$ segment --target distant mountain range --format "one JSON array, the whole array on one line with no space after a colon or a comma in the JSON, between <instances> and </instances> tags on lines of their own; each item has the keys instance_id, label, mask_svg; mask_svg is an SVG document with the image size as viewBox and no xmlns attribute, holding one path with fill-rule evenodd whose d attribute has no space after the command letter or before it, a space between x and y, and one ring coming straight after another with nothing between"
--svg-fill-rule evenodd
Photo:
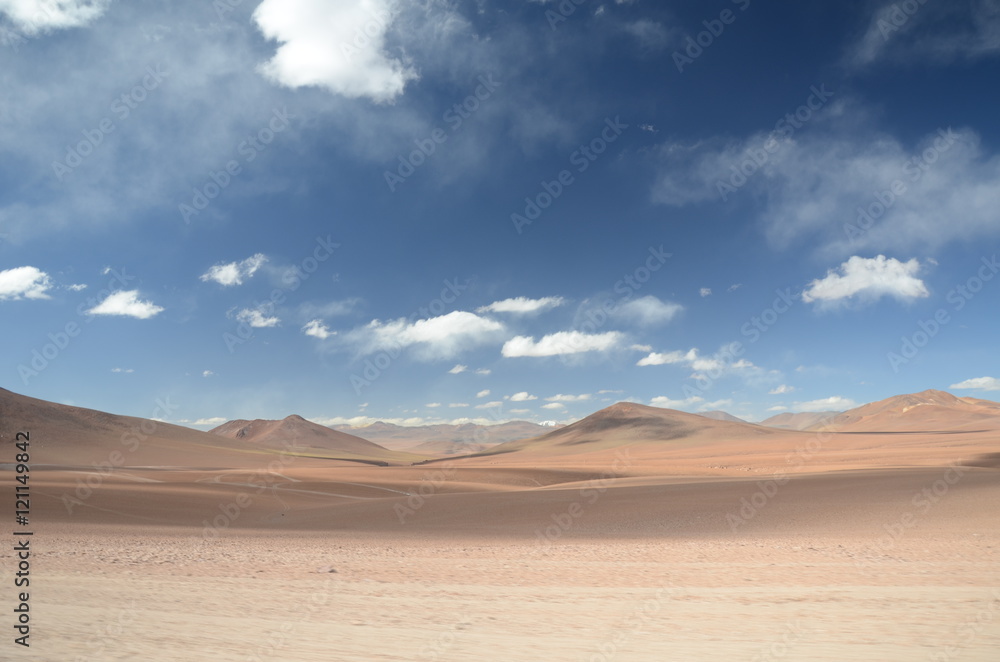
<instances>
[{"instance_id":1,"label":"distant mountain range","mask_svg":"<svg viewBox=\"0 0 1000 662\"><path fill-rule=\"evenodd\" d=\"M684 458L709 458L712 444L732 441L784 448L790 436L821 428L840 433L871 434L952 432L959 433L1000 430L1000 403L932 390L892 397L839 413L782 414L755 425L718 411L702 415L626 402L618 403L557 429L521 421L491 426L443 425L408 428L385 423L350 429L358 434L322 426L294 414L280 420L234 420L206 432L154 420L123 416L43 401L0 389L0 444L12 444L15 431L26 429L32 433L33 462L64 465L92 465L96 458L120 466L255 466L266 460L260 454L288 453L315 459L397 465L425 461L431 456L523 457L529 464L533 457L598 453L626 446L642 447L650 458L668 450L683 450ZM170 414L166 411L153 413L156 418Z\"/></svg>"}]
</instances>

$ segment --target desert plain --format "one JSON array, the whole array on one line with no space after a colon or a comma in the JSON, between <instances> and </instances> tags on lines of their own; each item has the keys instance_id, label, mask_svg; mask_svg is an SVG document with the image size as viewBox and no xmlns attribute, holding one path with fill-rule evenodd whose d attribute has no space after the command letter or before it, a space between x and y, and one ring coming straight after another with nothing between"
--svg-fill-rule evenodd
<instances>
[{"instance_id":1,"label":"desert plain","mask_svg":"<svg viewBox=\"0 0 1000 662\"><path fill-rule=\"evenodd\" d=\"M282 421L236 421L209 433L159 422L58 405L0 390L3 485L14 509L16 432L30 433L31 577L29 648L2 646L4 659L64 660L578 660L582 661L683 660L942 660L996 662L1000 651L1000 404L935 391L899 396L822 419L772 427L622 402L532 438L490 444L487 429L466 454L458 441L426 454L389 448L291 415ZM6 581L7 637L14 639L15 588ZM6 543L0 562L9 577L17 566L17 553Z\"/></svg>"}]
</instances>

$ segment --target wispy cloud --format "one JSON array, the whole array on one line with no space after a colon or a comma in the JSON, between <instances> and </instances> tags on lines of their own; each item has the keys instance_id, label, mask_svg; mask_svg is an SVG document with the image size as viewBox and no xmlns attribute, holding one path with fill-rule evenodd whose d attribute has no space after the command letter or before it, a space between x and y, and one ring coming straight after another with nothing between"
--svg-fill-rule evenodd
<instances>
[{"instance_id":1,"label":"wispy cloud","mask_svg":"<svg viewBox=\"0 0 1000 662\"><path fill-rule=\"evenodd\" d=\"M205 282L215 282L225 287L243 284L245 280L252 277L268 259L264 254L259 253L240 261L215 265L209 268L199 279Z\"/></svg>"}]
</instances>

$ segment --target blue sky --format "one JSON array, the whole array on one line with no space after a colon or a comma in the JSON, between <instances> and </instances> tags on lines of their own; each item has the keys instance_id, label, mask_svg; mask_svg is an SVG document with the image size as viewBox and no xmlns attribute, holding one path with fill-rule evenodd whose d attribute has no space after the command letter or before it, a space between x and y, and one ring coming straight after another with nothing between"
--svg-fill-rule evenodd
<instances>
[{"instance_id":1,"label":"blue sky","mask_svg":"<svg viewBox=\"0 0 1000 662\"><path fill-rule=\"evenodd\" d=\"M994 400L1000 387L996 347L1000 222L1000 126L996 121L1000 67L1000 9L995 2L627 2L288 0L151 3L0 1L0 301L4 386L27 395L135 416L151 416L162 401L171 403L169 420L204 428L226 419L300 414L320 422L570 421L621 399L698 412L719 408L754 421L780 412L836 409L931 387Z\"/></svg>"}]
</instances>

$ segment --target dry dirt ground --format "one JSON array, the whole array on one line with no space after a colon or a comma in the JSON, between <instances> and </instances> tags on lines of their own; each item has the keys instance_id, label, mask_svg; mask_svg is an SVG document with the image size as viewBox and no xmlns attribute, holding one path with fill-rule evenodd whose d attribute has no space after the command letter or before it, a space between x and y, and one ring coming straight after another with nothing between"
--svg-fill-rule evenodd
<instances>
[{"instance_id":1,"label":"dry dirt ground","mask_svg":"<svg viewBox=\"0 0 1000 662\"><path fill-rule=\"evenodd\" d=\"M829 660L997 662L1000 654L1000 471L984 467L929 467L803 474L777 486L756 478L621 476L612 479L582 471L461 468L434 476L432 468L317 468L303 462L254 487L256 479L238 471L123 469L103 478L91 493L77 492L82 471L34 469L30 651L3 642L0 660L289 660L581 660ZM4 545L0 568L14 568L12 545ZM3 473L4 494L12 494L10 472ZM64 495L87 496L67 508Z\"/></svg>"}]
</instances>

